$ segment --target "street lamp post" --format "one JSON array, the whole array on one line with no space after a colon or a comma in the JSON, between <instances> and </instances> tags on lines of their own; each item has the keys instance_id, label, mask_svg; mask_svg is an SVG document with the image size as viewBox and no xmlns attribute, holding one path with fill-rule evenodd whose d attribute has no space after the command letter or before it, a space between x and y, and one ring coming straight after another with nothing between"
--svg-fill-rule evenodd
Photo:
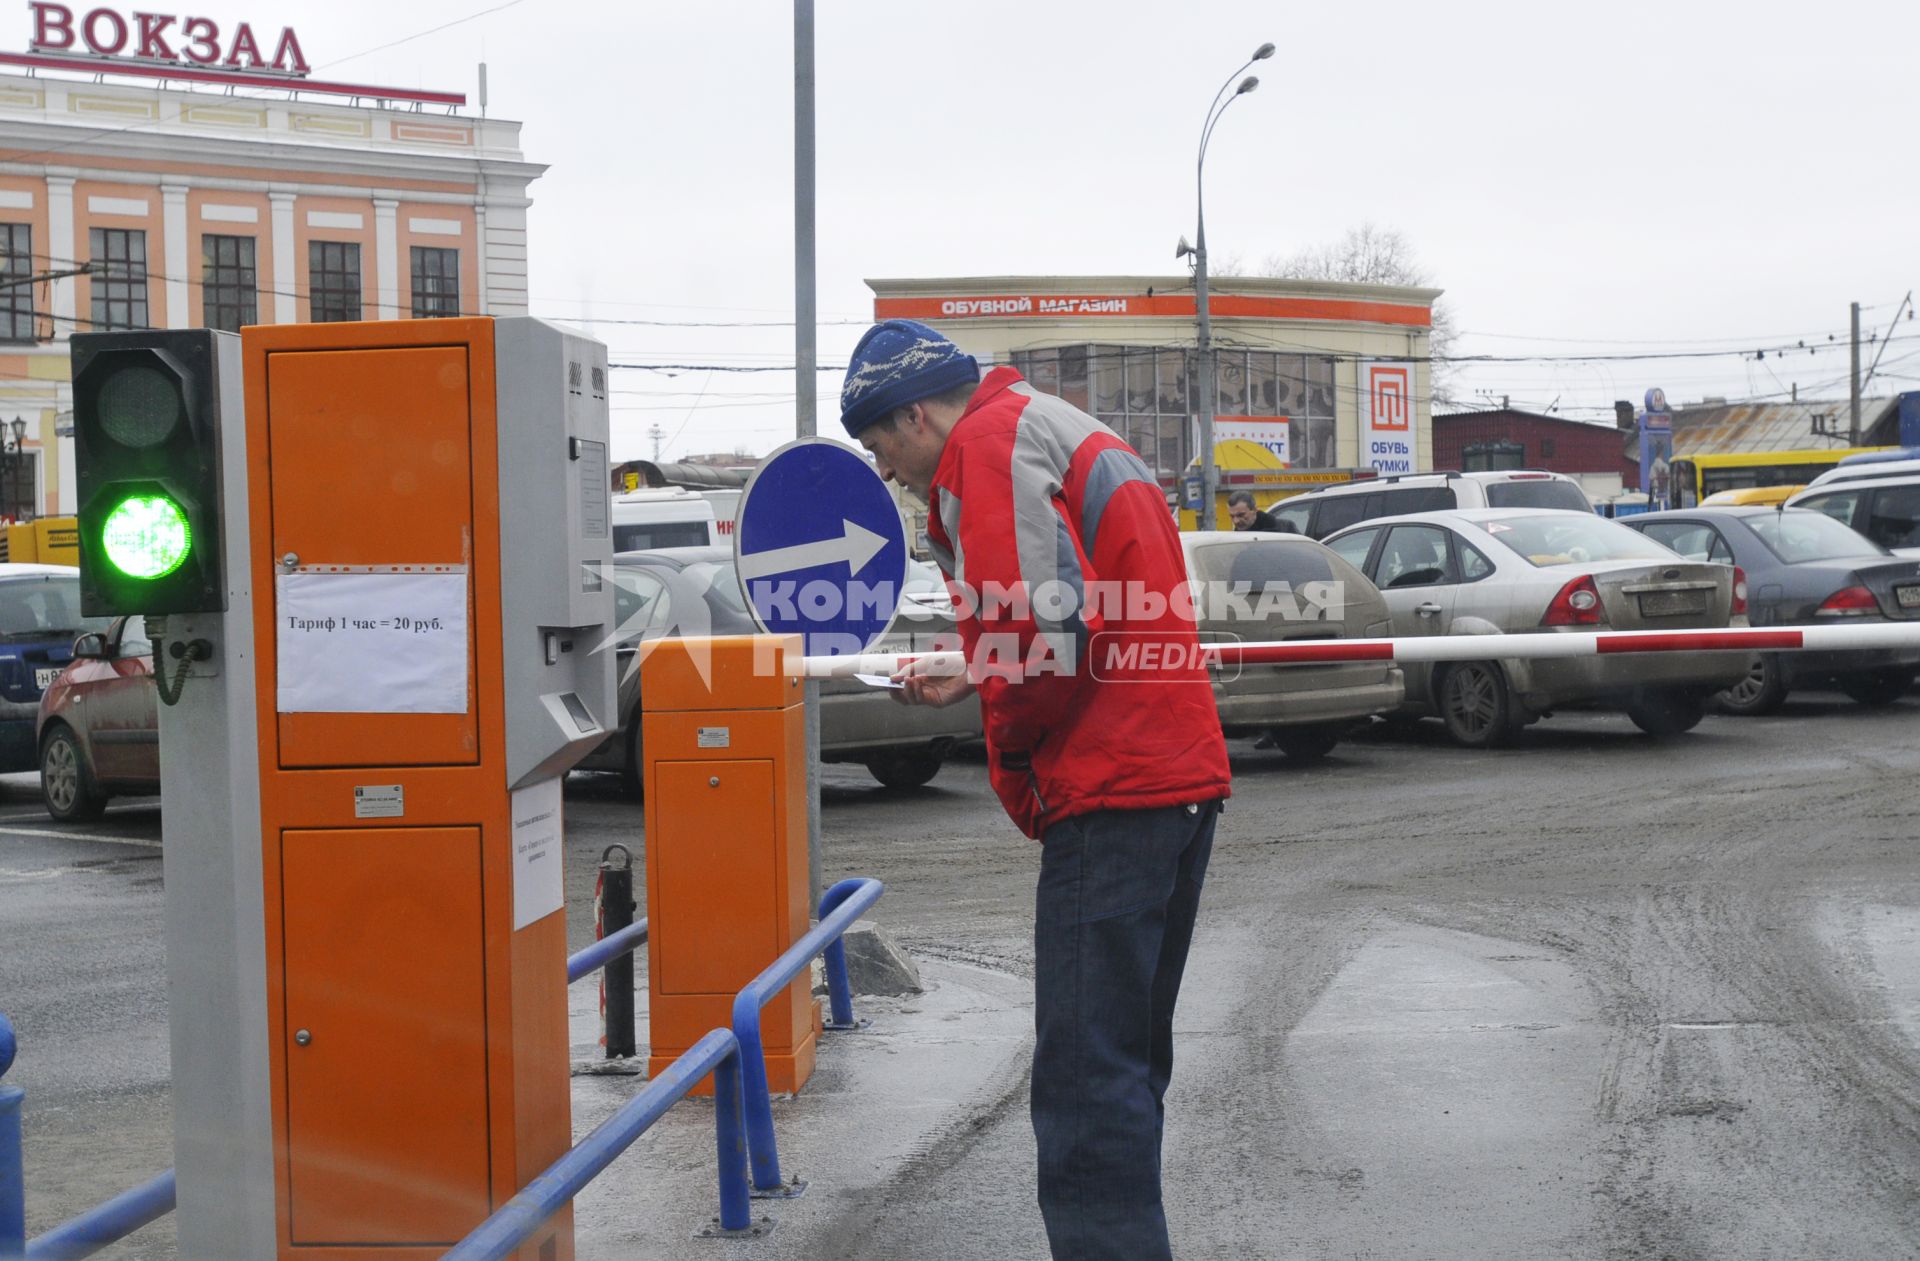
<instances>
[{"instance_id":1,"label":"street lamp post","mask_svg":"<svg viewBox=\"0 0 1920 1261\"><path fill-rule=\"evenodd\" d=\"M8 515L17 518L27 516L26 512L13 512L21 503L18 480L18 470L24 462L23 448L24 436L28 426L24 418L17 415L9 424L11 435L10 439L0 434L0 462L3 462L8 484Z\"/></svg>"},{"instance_id":2,"label":"street lamp post","mask_svg":"<svg viewBox=\"0 0 1920 1261\"><path fill-rule=\"evenodd\" d=\"M1212 130L1232 101L1258 87L1258 77L1249 75L1229 94L1236 78L1253 63L1273 56L1275 44L1263 43L1246 63L1233 73L1219 90L1203 125L1196 165L1196 243L1188 248L1183 241L1175 257L1191 253L1194 258L1198 332L1199 408L1202 473L1200 510L1196 513L1196 529L1216 529L1218 473L1215 460L1214 415L1218 403L1210 325L1210 308L1204 213L1204 161Z\"/></svg>"}]
</instances>

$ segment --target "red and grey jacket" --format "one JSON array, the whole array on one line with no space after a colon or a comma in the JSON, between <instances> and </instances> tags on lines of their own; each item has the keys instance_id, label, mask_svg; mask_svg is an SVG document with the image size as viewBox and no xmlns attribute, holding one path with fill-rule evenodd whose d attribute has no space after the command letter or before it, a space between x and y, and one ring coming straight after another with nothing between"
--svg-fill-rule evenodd
<instances>
[{"instance_id":1,"label":"red and grey jacket","mask_svg":"<svg viewBox=\"0 0 1920 1261\"><path fill-rule=\"evenodd\" d=\"M1101 809L1144 809L1221 799L1230 793L1230 771L1211 687L1197 653L1197 636L1182 549L1162 489L1139 456L1108 427L1059 399L1033 390L1014 369L989 372L948 438L934 480L928 530L932 551L951 582L971 676L980 689L993 786L1013 820L1032 838L1060 819Z\"/></svg>"}]
</instances>

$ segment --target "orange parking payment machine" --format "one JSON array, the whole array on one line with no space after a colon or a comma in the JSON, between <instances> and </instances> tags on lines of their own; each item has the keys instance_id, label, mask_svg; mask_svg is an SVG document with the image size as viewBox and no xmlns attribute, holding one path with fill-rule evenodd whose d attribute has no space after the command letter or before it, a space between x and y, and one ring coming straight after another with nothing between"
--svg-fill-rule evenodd
<instances>
[{"instance_id":1,"label":"orange parking payment machine","mask_svg":"<svg viewBox=\"0 0 1920 1261\"><path fill-rule=\"evenodd\" d=\"M174 1029L182 1255L409 1261L439 1256L571 1145L560 777L615 726L605 354L600 344L532 319L251 327L243 336L245 417L225 424L230 611L180 628L203 632L213 652L188 672L179 705L163 716L171 974L187 1019L216 1025ZM550 1261L572 1257L571 1217L563 1210L516 1255Z\"/></svg>"}]
</instances>

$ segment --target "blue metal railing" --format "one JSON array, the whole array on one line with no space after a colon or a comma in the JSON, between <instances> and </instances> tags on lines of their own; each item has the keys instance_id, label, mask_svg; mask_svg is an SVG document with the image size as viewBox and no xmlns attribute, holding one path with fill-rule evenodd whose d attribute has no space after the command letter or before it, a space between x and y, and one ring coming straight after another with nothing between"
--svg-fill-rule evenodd
<instances>
[{"instance_id":1,"label":"blue metal railing","mask_svg":"<svg viewBox=\"0 0 1920 1261\"><path fill-rule=\"evenodd\" d=\"M0 1261L21 1255L25 1250L24 1177L20 1109L24 1096L24 1090L0 1082ZM0 1077L4 1077L15 1057L16 1040L10 1021L0 1012Z\"/></svg>"},{"instance_id":2,"label":"blue metal railing","mask_svg":"<svg viewBox=\"0 0 1920 1261\"><path fill-rule=\"evenodd\" d=\"M838 882L822 896L817 925L740 992L733 1006L733 1030L715 1029L672 1063L637 1096L552 1165L444 1257L449 1261L489 1261L506 1256L711 1072L715 1076L720 1235L745 1234L751 1230L747 1165L751 1159L753 1190L778 1194L782 1188L760 1028L760 1010L817 957L824 954L833 1030L855 1028L843 938L845 931L885 891L878 879L858 878ZM24 1091L0 1084L0 1261L77 1261L175 1209L175 1175L172 1169L26 1243L24 1239L24 1188L19 1113ZM648 923L644 918L568 958L569 984L647 941ZM0 1013L0 1077L11 1067L16 1045L11 1023Z\"/></svg>"},{"instance_id":3,"label":"blue metal railing","mask_svg":"<svg viewBox=\"0 0 1920 1261\"><path fill-rule=\"evenodd\" d=\"M643 918L569 957L567 963L567 977L569 984L605 966L614 959L635 949L648 940L648 921Z\"/></svg>"},{"instance_id":4,"label":"blue metal railing","mask_svg":"<svg viewBox=\"0 0 1920 1261\"><path fill-rule=\"evenodd\" d=\"M496 1261L509 1255L711 1071L715 1078L716 1145L722 1233L745 1233L751 1225L741 1108L740 1046L730 1030L712 1030L650 1083L642 1092L535 1179L444 1256L442 1261Z\"/></svg>"},{"instance_id":5,"label":"blue metal railing","mask_svg":"<svg viewBox=\"0 0 1920 1261\"><path fill-rule=\"evenodd\" d=\"M79 1261L173 1211L176 1204L175 1172L170 1169L156 1177L34 1238L25 1249L26 1261Z\"/></svg>"},{"instance_id":6,"label":"blue metal railing","mask_svg":"<svg viewBox=\"0 0 1920 1261\"><path fill-rule=\"evenodd\" d=\"M734 1002L732 1028L741 1050L748 1147L755 1193L779 1195L786 1189L778 1159L761 1033L761 1009L824 950L834 1028L853 1027L850 991L842 936L848 927L881 896L885 888L877 879L857 878L838 882L822 896L817 925L741 991Z\"/></svg>"},{"instance_id":7,"label":"blue metal railing","mask_svg":"<svg viewBox=\"0 0 1920 1261\"><path fill-rule=\"evenodd\" d=\"M0 1261L25 1257L31 1261L74 1261L87 1256L173 1210L175 1203L174 1173L170 1170L31 1240L25 1240L24 1173L20 1110L25 1092L18 1087L0 1086ZM17 1043L10 1021L0 1013L0 1076L4 1076L14 1061Z\"/></svg>"}]
</instances>

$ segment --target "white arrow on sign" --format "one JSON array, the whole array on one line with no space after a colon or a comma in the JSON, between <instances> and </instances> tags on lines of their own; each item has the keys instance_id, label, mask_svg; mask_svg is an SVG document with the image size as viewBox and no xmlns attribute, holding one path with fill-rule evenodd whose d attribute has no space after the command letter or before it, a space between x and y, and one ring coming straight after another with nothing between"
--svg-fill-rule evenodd
<instances>
[{"instance_id":1,"label":"white arrow on sign","mask_svg":"<svg viewBox=\"0 0 1920 1261\"><path fill-rule=\"evenodd\" d=\"M850 574L856 574L888 543L886 537L865 528L850 520L843 519L844 532L841 537L744 554L740 557L739 570L745 581L841 562L848 564Z\"/></svg>"}]
</instances>

